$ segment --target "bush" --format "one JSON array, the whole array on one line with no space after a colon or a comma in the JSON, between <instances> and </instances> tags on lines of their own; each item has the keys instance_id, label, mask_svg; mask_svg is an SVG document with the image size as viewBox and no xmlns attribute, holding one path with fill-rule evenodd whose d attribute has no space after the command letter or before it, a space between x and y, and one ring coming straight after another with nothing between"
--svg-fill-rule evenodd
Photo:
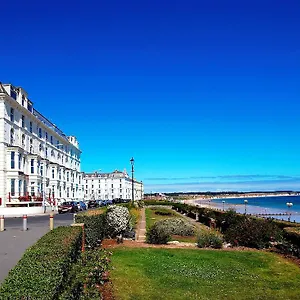
<instances>
[{"instance_id":1,"label":"bush","mask_svg":"<svg viewBox=\"0 0 300 300\"><path fill-rule=\"evenodd\" d=\"M222 248L223 240L222 236L220 233L210 230L212 231L202 231L198 234L197 239L197 246L200 248L204 248L209 247L218 249Z\"/></svg>"},{"instance_id":2,"label":"bush","mask_svg":"<svg viewBox=\"0 0 300 300\"><path fill-rule=\"evenodd\" d=\"M16 266L10 272L0 288L0 299L56 299L62 290L65 280L73 262L79 257L82 240L82 232L80 227L58 227L45 235L35 244L31 247L27 249L23 256Z\"/></svg>"},{"instance_id":3,"label":"bush","mask_svg":"<svg viewBox=\"0 0 300 300\"><path fill-rule=\"evenodd\" d=\"M101 297L99 290L99 286L104 284L108 279L108 272L110 259L109 258L110 253L105 250L101 249L95 250L88 250L83 253L78 261L74 266L70 273L68 281L66 283L66 288L62 294L59 299L63 300L72 299L100 299Z\"/></svg>"},{"instance_id":4,"label":"bush","mask_svg":"<svg viewBox=\"0 0 300 300\"><path fill-rule=\"evenodd\" d=\"M195 232L195 230L194 226L184 220L180 218L168 218L170 219L165 219L155 222L154 224L147 233L146 236L146 240L148 243L155 244L166 244L171 239L171 235L189 236L193 236Z\"/></svg>"},{"instance_id":5,"label":"bush","mask_svg":"<svg viewBox=\"0 0 300 300\"><path fill-rule=\"evenodd\" d=\"M146 242L152 244L167 244L167 242L171 240L171 236L168 230L156 222L150 229L146 234Z\"/></svg>"},{"instance_id":6,"label":"bush","mask_svg":"<svg viewBox=\"0 0 300 300\"><path fill-rule=\"evenodd\" d=\"M169 201L163 200L144 200L144 204L145 206L158 205L171 206L175 203Z\"/></svg>"},{"instance_id":7,"label":"bush","mask_svg":"<svg viewBox=\"0 0 300 300\"><path fill-rule=\"evenodd\" d=\"M88 246L92 248L97 247L105 237L106 233L106 215L100 210L95 210L93 215L90 215L86 213L81 213L76 215L75 220L76 223L84 223L85 227L85 239ZM98 214L95 212L98 211Z\"/></svg>"},{"instance_id":8,"label":"bush","mask_svg":"<svg viewBox=\"0 0 300 300\"><path fill-rule=\"evenodd\" d=\"M155 223L159 226L164 227L167 232L171 235L189 236L193 236L195 233L195 227L188 222L181 218L170 218L162 220L161 220Z\"/></svg>"},{"instance_id":9,"label":"bush","mask_svg":"<svg viewBox=\"0 0 300 300\"><path fill-rule=\"evenodd\" d=\"M234 224L228 228L224 234L225 240L229 242L235 246L243 246L260 249L267 248L271 246L273 242L282 240L282 232L275 223L270 220L260 219L255 219L246 217L243 219L239 220Z\"/></svg>"},{"instance_id":10,"label":"bush","mask_svg":"<svg viewBox=\"0 0 300 300\"><path fill-rule=\"evenodd\" d=\"M112 206L108 208L106 215L106 235L111 237L115 237L119 234L123 234L125 231L129 229L129 223L130 217L129 213L128 208L121 206Z\"/></svg>"},{"instance_id":11,"label":"bush","mask_svg":"<svg viewBox=\"0 0 300 300\"><path fill-rule=\"evenodd\" d=\"M173 216L174 214L173 212L167 209L157 208L155 209L151 208L153 209L155 214L157 215L166 216Z\"/></svg>"}]
</instances>

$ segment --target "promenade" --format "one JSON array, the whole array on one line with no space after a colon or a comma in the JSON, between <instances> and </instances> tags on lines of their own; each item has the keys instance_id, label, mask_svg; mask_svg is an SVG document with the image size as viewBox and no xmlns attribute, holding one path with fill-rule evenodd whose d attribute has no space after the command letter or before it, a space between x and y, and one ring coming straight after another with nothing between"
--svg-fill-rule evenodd
<instances>
[{"instance_id":1,"label":"promenade","mask_svg":"<svg viewBox=\"0 0 300 300\"><path fill-rule=\"evenodd\" d=\"M17 263L24 253L26 249L32 245L45 234L49 231L49 215L44 215L42 216L36 216L28 217L27 231L22 231L22 218L9 218L5 219L5 226L6 230L0 233L0 285L7 275L10 269L12 269ZM54 227L70 225L73 221L73 214L66 214L62 215L54 215Z\"/></svg>"}]
</instances>

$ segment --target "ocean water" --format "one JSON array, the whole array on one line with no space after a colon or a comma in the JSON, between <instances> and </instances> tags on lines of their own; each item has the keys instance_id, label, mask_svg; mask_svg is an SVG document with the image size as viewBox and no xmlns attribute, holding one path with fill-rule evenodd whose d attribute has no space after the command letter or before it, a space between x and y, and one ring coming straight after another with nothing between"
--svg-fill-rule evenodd
<instances>
[{"instance_id":1,"label":"ocean water","mask_svg":"<svg viewBox=\"0 0 300 300\"><path fill-rule=\"evenodd\" d=\"M300 196L271 196L269 197L255 197L235 198L213 199L211 200L211 204L217 207L222 209L223 205L222 201L225 201L224 205L224 209L234 208L238 213L244 213L246 208L247 214L272 214L289 213L291 221L300 222ZM273 218L281 219L285 220L289 219L287 215L283 216L275 216L274 214ZM288 202L293 203L293 206L289 208L286 204ZM247 206L243 201L247 199L248 201Z\"/></svg>"}]
</instances>

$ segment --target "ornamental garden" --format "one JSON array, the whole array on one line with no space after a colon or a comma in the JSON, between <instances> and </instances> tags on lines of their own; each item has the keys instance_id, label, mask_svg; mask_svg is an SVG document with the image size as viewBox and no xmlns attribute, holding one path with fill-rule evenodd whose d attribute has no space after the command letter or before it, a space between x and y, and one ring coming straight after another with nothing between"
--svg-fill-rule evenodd
<instances>
[{"instance_id":1,"label":"ornamental garden","mask_svg":"<svg viewBox=\"0 0 300 300\"><path fill-rule=\"evenodd\" d=\"M145 208L139 201L141 207L129 205L112 206L77 214L75 226L57 228L43 236L38 242L27 250L14 269L13 268L0 288L0 299L299 299L300 289L300 270L299 266L300 250L300 224L256 218L237 214L233 211L226 212L176 203L156 202L146 202ZM143 215L146 221L146 237L144 242L140 237Z\"/></svg>"}]
</instances>

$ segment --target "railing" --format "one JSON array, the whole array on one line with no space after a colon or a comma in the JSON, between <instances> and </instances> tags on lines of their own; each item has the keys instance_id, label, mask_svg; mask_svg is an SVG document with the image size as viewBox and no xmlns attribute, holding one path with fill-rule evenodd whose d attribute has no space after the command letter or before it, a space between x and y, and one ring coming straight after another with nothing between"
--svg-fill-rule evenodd
<instances>
[{"instance_id":1,"label":"railing","mask_svg":"<svg viewBox=\"0 0 300 300\"><path fill-rule=\"evenodd\" d=\"M33 115L42 122L48 127L53 130L59 135L63 138L68 141L68 139L66 135L58 128L51 122L40 113L37 110L33 109Z\"/></svg>"}]
</instances>

